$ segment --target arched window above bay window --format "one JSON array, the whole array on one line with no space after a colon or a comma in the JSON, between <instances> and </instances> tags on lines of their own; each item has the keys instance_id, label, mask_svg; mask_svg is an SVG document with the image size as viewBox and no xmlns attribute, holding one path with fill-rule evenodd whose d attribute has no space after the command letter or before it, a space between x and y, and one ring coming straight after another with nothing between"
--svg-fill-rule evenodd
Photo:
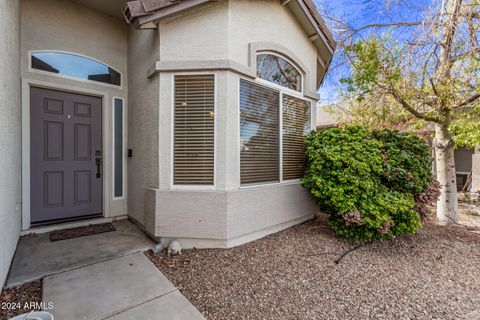
<instances>
[{"instance_id":1,"label":"arched window above bay window","mask_svg":"<svg viewBox=\"0 0 480 320\"><path fill-rule=\"evenodd\" d=\"M300 92L302 92L302 74L295 66L284 58L270 53L261 53L257 55L257 76L261 79L268 81L280 86Z\"/></svg>"},{"instance_id":2,"label":"arched window above bay window","mask_svg":"<svg viewBox=\"0 0 480 320\"><path fill-rule=\"evenodd\" d=\"M117 86L121 86L121 74L109 66L93 59L83 56L71 53L51 51L38 51L31 53L31 68L45 72L56 74L60 76L75 78L108 84Z\"/></svg>"}]
</instances>

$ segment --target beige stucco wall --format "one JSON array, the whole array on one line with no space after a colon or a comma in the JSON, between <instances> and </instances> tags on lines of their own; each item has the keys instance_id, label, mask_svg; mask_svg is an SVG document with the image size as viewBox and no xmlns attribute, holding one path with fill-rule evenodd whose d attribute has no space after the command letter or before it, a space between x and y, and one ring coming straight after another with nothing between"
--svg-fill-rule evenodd
<instances>
[{"instance_id":1,"label":"beige stucco wall","mask_svg":"<svg viewBox=\"0 0 480 320\"><path fill-rule=\"evenodd\" d=\"M249 66L250 52L248 48L250 44L266 42L282 47L288 50L291 55L289 58L301 66L303 65L305 69L307 82L306 87L310 92L316 92L316 79L317 51L315 47L312 43L291 11L281 5L281 1L275 0L253 1L255 0L238 1L232 0L228 2L228 57L233 60L245 66Z\"/></svg>"},{"instance_id":2,"label":"beige stucco wall","mask_svg":"<svg viewBox=\"0 0 480 320\"><path fill-rule=\"evenodd\" d=\"M107 218L127 214L127 203L128 187L124 188L125 198L118 200L113 199L112 183L112 165L113 161L112 144L112 101L113 97L125 98L125 114L126 118L129 102L127 98L128 91L127 48L127 26L124 21L118 20L88 8L69 1L57 0L21 0L21 75L24 83L22 93L24 104L28 99L29 82L50 88L73 91L86 94L103 95L103 117L104 185L104 213ZM29 70L29 52L36 50L54 50L71 52L93 58L106 64L122 73L122 84L121 88L79 80L68 79ZM128 162L125 155L124 163ZM124 132L129 132L127 127Z\"/></svg>"},{"instance_id":3,"label":"beige stucco wall","mask_svg":"<svg viewBox=\"0 0 480 320\"><path fill-rule=\"evenodd\" d=\"M205 248L211 247L228 248L248 242L289 227L312 218L318 209L313 200L299 183L287 183L274 186L264 186L226 191L208 191L180 190L156 191L156 197L157 213L158 220L155 226L154 234L161 238L166 245L170 239L178 239L184 248L188 247Z\"/></svg>"},{"instance_id":4,"label":"beige stucco wall","mask_svg":"<svg viewBox=\"0 0 480 320\"><path fill-rule=\"evenodd\" d=\"M0 135L1 139L0 148L0 234L0 289L3 285L17 244L20 231L21 215L20 205L21 200L20 196L21 164L19 160L21 156L21 123L19 61L20 36L19 25L19 0L0 1L0 119Z\"/></svg>"},{"instance_id":5,"label":"beige stucco wall","mask_svg":"<svg viewBox=\"0 0 480 320\"><path fill-rule=\"evenodd\" d=\"M160 44L160 61L193 61L206 60L227 59L228 33L228 14L226 1L220 1L219 3L196 9L191 10L183 14L179 14L170 19L160 22L159 26L161 43Z\"/></svg>"},{"instance_id":6,"label":"beige stucco wall","mask_svg":"<svg viewBox=\"0 0 480 320\"><path fill-rule=\"evenodd\" d=\"M128 35L129 84L129 129L128 146L133 152L133 157L128 159L128 185L129 189L128 210L130 216L141 224L145 226L145 212L148 211L144 207L147 188L158 188L159 178L159 131L162 127L159 123L159 77L147 78L148 71L158 58L159 47L157 30L136 30L131 26Z\"/></svg>"},{"instance_id":7,"label":"beige stucco wall","mask_svg":"<svg viewBox=\"0 0 480 320\"><path fill-rule=\"evenodd\" d=\"M147 224L154 223L154 228L146 226L147 230L157 238L169 239L178 238L184 246L209 247L228 247L246 242L311 218L317 209L313 200L297 181L258 187L241 188L239 178L240 155L239 148L239 83L241 77L254 82L255 66L250 63L254 48L265 50L270 48L276 52L288 54L291 59L303 68L308 80L306 84L307 91L315 91L316 67L316 49L289 10L278 1L268 0L264 1L223 1L170 18L159 23L159 66L169 66L169 70L162 68L154 78L159 80L158 186L146 189L145 208ZM173 82L174 74L186 74L206 73L214 74L216 83L215 185L207 190L191 187L179 187L172 185ZM315 100L308 98L312 105L312 119L316 117ZM226 61L235 68L215 69ZM312 129L316 126L313 120Z\"/></svg>"}]
</instances>

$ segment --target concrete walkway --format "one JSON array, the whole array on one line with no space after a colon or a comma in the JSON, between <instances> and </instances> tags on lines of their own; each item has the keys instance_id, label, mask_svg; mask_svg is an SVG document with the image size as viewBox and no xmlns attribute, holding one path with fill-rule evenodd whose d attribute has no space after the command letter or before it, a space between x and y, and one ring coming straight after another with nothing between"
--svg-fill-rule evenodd
<instances>
[{"instance_id":1,"label":"concrete walkway","mask_svg":"<svg viewBox=\"0 0 480 320\"><path fill-rule=\"evenodd\" d=\"M126 220L114 222L117 231L54 242L50 242L48 233L20 240L7 284L7 286L13 286L43 278L43 301L47 307L51 302L54 308L45 311L51 312L55 319L96 320L170 319L175 320L189 320L204 319L200 312L180 293L142 252L153 247L154 243L133 224Z\"/></svg>"},{"instance_id":2,"label":"concrete walkway","mask_svg":"<svg viewBox=\"0 0 480 320\"><path fill-rule=\"evenodd\" d=\"M130 255L55 275L44 278L43 287L43 300L44 304L53 303L53 309L48 311L57 319L100 320L106 319L115 320L152 319L191 320L204 319L200 313L168 280L146 257L142 252Z\"/></svg>"},{"instance_id":3,"label":"concrete walkway","mask_svg":"<svg viewBox=\"0 0 480 320\"><path fill-rule=\"evenodd\" d=\"M116 231L54 242L50 242L50 237L48 233L22 239L19 242L11 268L10 274L7 283L7 287L11 287L24 283L33 281L49 275L70 270L95 263L150 249L155 245L150 239L132 223L127 220L121 220L113 223L116 228Z\"/></svg>"}]
</instances>

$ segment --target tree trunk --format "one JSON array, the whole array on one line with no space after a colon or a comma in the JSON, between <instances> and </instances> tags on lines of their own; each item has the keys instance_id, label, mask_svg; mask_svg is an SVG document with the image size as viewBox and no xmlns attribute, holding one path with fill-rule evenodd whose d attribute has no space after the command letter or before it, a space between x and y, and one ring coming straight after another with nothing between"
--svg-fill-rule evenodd
<instances>
[{"instance_id":1,"label":"tree trunk","mask_svg":"<svg viewBox=\"0 0 480 320\"><path fill-rule=\"evenodd\" d=\"M437 178L441 186L441 194L437 203L437 216L438 220L444 223L454 222L458 222L458 202L456 182L456 174L454 158L454 144L451 136L448 130L448 125L436 124L435 145L435 154Z\"/></svg>"}]
</instances>

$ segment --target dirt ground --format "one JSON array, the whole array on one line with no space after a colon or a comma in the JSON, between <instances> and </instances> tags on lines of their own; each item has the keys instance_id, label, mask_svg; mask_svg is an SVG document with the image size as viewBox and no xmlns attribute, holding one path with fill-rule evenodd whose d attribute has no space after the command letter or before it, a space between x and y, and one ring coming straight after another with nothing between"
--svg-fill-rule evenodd
<instances>
[{"instance_id":1,"label":"dirt ground","mask_svg":"<svg viewBox=\"0 0 480 320\"><path fill-rule=\"evenodd\" d=\"M38 304L41 302L42 292L42 281L41 280L23 285L16 287L4 290L0 295L0 320L6 320L15 316L32 311L33 310L38 310L38 308L30 308L31 304Z\"/></svg>"},{"instance_id":2,"label":"dirt ground","mask_svg":"<svg viewBox=\"0 0 480 320\"><path fill-rule=\"evenodd\" d=\"M480 202L477 200L473 200L465 199L465 197L461 197L459 203L459 223L466 226L472 227L473 229L477 229L476 231L480 233Z\"/></svg>"}]
</instances>

